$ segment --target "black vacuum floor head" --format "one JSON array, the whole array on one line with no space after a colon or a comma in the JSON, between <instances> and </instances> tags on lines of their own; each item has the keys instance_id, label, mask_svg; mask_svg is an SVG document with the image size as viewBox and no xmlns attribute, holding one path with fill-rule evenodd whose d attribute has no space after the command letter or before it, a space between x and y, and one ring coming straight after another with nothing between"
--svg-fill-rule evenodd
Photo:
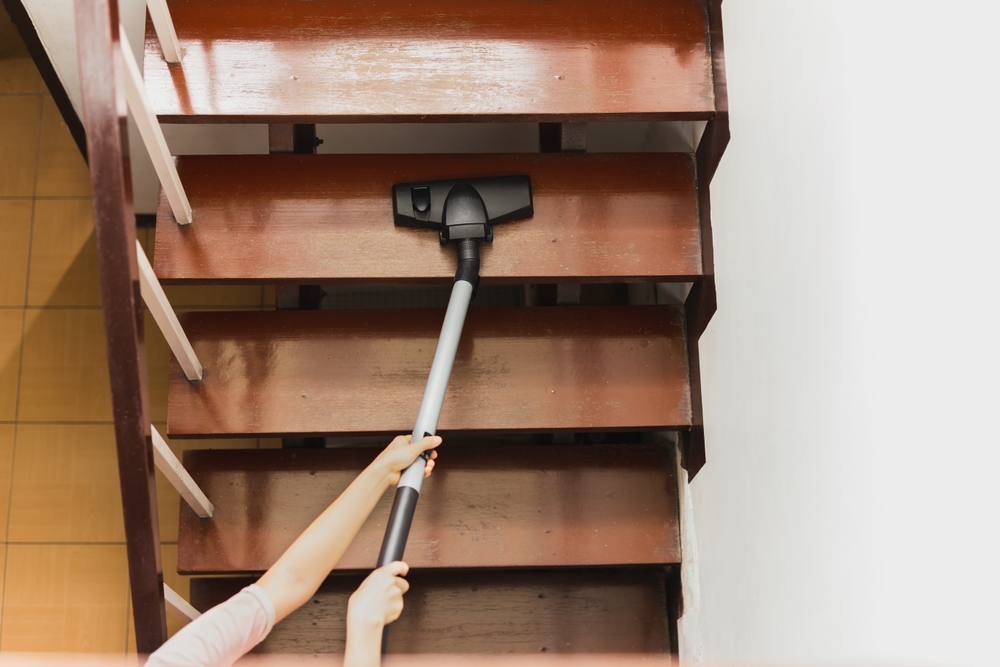
<instances>
[{"instance_id":1,"label":"black vacuum floor head","mask_svg":"<svg viewBox=\"0 0 1000 667\"><path fill-rule=\"evenodd\" d=\"M449 235L445 223L447 218L445 205L454 187L464 184L473 188L481 200L486 212L486 229L495 224L521 219L534 215L530 179L527 175L504 176L438 180L397 184L393 186L393 209L395 225L433 229L442 233L442 241L461 237L456 234ZM468 188L459 188L464 192ZM454 219L447 224L454 224Z\"/></svg>"}]
</instances>

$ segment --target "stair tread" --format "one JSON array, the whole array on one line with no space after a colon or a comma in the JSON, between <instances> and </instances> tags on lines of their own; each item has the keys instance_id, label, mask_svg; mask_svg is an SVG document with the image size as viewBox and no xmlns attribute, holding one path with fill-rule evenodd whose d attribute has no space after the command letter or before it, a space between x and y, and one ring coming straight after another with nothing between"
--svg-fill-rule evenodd
<instances>
[{"instance_id":1,"label":"stair tread","mask_svg":"<svg viewBox=\"0 0 1000 667\"><path fill-rule=\"evenodd\" d=\"M404 612L388 631L389 653L665 653L671 650L664 571L643 568L634 570L494 571L411 571L407 578L412 587L404 597ZM281 622L255 650L259 653L305 653L340 654L344 651L347 599L360 583L361 577L337 577L330 577L311 600ZM252 583L252 579L240 577L218 578L192 578L191 599L195 607L205 611Z\"/></svg>"},{"instance_id":2,"label":"stair tread","mask_svg":"<svg viewBox=\"0 0 1000 667\"><path fill-rule=\"evenodd\" d=\"M619 0L612 12L601 0L559 0L543 3L527 0L497 0L483 4L442 0L428 3L292 2L277 5L271 0L169 0L169 7L184 54L183 64L166 64L151 24L147 22L144 65L146 87L156 113L166 122L321 122L497 120L576 120L707 118L715 111L705 9L698 0Z\"/></svg>"},{"instance_id":3,"label":"stair tread","mask_svg":"<svg viewBox=\"0 0 1000 667\"><path fill-rule=\"evenodd\" d=\"M180 314L180 321L207 373L199 383L187 382L175 358L171 362L168 395L168 433L178 437L277 435L389 434L409 432L414 423L443 319L444 309L408 309L404 310L195 312ZM667 306L470 308L439 422L440 431L510 432L643 430L686 427L691 425L690 388L682 307Z\"/></svg>"},{"instance_id":4,"label":"stair tread","mask_svg":"<svg viewBox=\"0 0 1000 667\"><path fill-rule=\"evenodd\" d=\"M483 281L490 282L656 280L693 280L702 274L693 157L686 154L533 154L529 155L365 155L184 156L175 159L197 218L191 226L178 227L161 192L153 263L162 281L262 282L285 281L450 281L455 269L455 249L440 247L434 231L394 227L390 191L393 183L468 175L530 174L535 208L534 218L495 226L495 242L483 245Z\"/></svg>"},{"instance_id":5,"label":"stair tread","mask_svg":"<svg viewBox=\"0 0 1000 667\"><path fill-rule=\"evenodd\" d=\"M407 545L406 560L414 568L445 568L648 565L680 562L674 465L662 447L647 445L510 445L506 446L451 446L444 449L433 477L424 484ZM261 572L269 568L301 532L349 485L379 450L337 449L223 450L187 450L183 464L217 508L211 521L203 521L182 502L178 544L178 571L187 574ZM344 570L371 569L376 562L394 493L386 493L337 567Z\"/></svg>"}]
</instances>

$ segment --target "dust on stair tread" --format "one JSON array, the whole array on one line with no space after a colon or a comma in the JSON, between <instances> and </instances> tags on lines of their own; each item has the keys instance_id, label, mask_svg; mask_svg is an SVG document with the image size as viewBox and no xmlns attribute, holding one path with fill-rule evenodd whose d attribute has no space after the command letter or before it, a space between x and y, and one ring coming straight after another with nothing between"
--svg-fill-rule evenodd
<instances>
[{"instance_id":1,"label":"dust on stair tread","mask_svg":"<svg viewBox=\"0 0 1000 667\"><path fill-rule=\"evenodd\" d=\"M414 423L444 315L441 309L184 313L179 319L207 373L196 385L188 382L172 359L168 392L168 433L174 437L270 435L306 436L408 432ZM689 427L691 423L690 384L682 308L670 306L581 306L570 308L483 308L470 310L456 358L438 427L440 431L504 432L654 430Z\"/></svg>"},{"instance_id":2,"label":"dust on stair tread","mask_svg":"<svg viewBox=\"0 0 1000 667\"><path fill-rule=\"evenodd\" d=\"M653 569L585 570L437 572L413 570L407 577L412 587L405 597L403 615L389 627L389 653L666 653L670 646L664 573ZM278 625L256 651L264 653L343 653L345 620L348 597L361 582L361 577L331 577L312 599ZM254 580L243 578L196 578L191 583L192 603L203 611L229 597Z\"/></svg>"},{"instance_id":3,"label":"dust on stair tread","mask_svg":"<svg viewBox=\"0 0 1000 667\"><path fill-rule=\"evenodd\" d=\"M677 490L672 450L655 445L455 445L447 442L433 476L423 485L406 552L407 563L416 568L442 568L640 565L680 563L677 517ZM211 521L202 521L181 500L177 571L187 574L262 572L271 566L295 538L340 494L380 450L339 448L335 449L237 450L188 450L183 464L217 508ZM385 494L337 566L339 570L371 569L377 559L394 494Z\"/></svg>"},{"instance_id":4,"label":"dust on stair tread","mask_svg":"<svg viewBox=\"0 0 1000 667\"><path fill-rule=\"evenodd\" d=\"M180 156L175 163L198 219L191 226L177 226L162 191L158 211L153 268L164 283L184 281L325 283L420 282L450 283L455 271L455 249L440 247L435 233L393 226L391 190L393 183L454 177L525 174L531 177L535 213L533 218L495 226L495 242L482 245L482 278L485 283L656 281L692 281L702 274L702 253L693 156L686 154L579 154L443 155L300 155Z\"/></svg>"},{"instance_id":5,"label":"dust on stair tread","mask_svg":"<svg viewBox=\"0 0 1000 667\"><path fill-rule=\"evenodd\" d=\"M147 25L144 72L148 95L162 122L361 122L372 121L689 119L708 118L715 112L705 10L697 0L622 0L609 13L607 3L597 0L459 2L452 0L417 3L290 2L277 5L269 0L172 0L168 3L184 55L183 64L166 64L150 21Z\"/></svg>"}]
</instances>

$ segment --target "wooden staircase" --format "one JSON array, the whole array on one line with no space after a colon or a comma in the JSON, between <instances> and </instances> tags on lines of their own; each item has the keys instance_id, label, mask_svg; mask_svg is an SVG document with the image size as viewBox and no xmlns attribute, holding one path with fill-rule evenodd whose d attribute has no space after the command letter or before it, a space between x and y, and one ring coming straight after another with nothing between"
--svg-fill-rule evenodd
<instances>
[{"instance_id":1,"label":"wooden staircase","mask_svg":"<svg viewBox=\"0 0 1000 667\"><path fill-rule=\"evenodd\" d=\"M494 242L483 246L483 284L537 285L535 304L505 308L477 307L469 314L439 425L444 441L438 467L424 488L406 551L413 585L402 618L391 627L389 651L448 652L668 653L676 650L676 619L680 612L677 445L690 476L704 463L696 342L715 309L707 186L728 139L719 0L535 1L380 3L321 0L168 0L185 60L166 64L151 24L145 44L145 84L160 123L269 123L274 135L291 124L410 122L537 122L545 132L596 121L707 121L697 152L593 154L584 152L484 155L261 155L176 157L175 164L195 214L192 225L179 226L161 192L153 266L163 284L448 285L455 269L454 249L439 247L436 234L393 226L390 188L396 182L474 175L529 174L534 188L534 218L497 227ZM182 502L177 568L193 576L191 602L202 610L223 600L265 569L374 456L370 437L410 432L444 312L440 309L187 312L179 320L206 372L201 382L190 382L174 358L169 379L168 432L171 437L336 437L340 446L315 449L186 451L183 464L217 509L213 518L201 519ZM347 597L376 561L390 501L387 495L317 597L276 628L260 652L341 652ZM590 285L690 284L686 302L671 304L623 298L624 288L557 307L555 284ZM139 647L158 645L152 607L135 602ZM129 528L130 559L139 559L156 530L132 521Z\"/></svg>"}]
</instances>

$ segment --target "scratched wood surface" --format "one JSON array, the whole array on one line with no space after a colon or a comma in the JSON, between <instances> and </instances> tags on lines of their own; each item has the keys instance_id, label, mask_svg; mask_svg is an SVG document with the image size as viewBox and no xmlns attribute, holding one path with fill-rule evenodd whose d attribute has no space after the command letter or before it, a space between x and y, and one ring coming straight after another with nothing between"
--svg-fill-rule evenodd
<instances>
[{"instance_id":1,"label":"scratched wood surface","mask_svg":"<svg viewBox=\"0 0 1000 667\"><path fill-rule=\"evenodd\" d=\"M547 446L443 447L434 475L424 485L407 544L406 560L412 567L438 568L637 565L678 563L680 559L674 465L663 448L646 445L553 445ZM279 450L188 450L183 463L217 508L211 521L202 521L182 502L178 546L178 571L188 574L262 572L270 567L300 533L317 517L379 452L366 449ZM368 569L376 564L394 491L386 493L337 567L346 570Z\"/></svg>"},{"instance_id":2,"label":"scratched wood surface","mask_svg":"<svg viewBox=\"0 0 1000 667\"><path fill-rule=\"evenodd\" d=\"M612 11L604 0L495 0L487 3L444 0L416 3L285 0L169 0L169 6L184 55L182 64L166 64L151 24L147 24L144 74L150 99L162 122L332 122L496 120L578 120L708 118L714 113L711 63L706 45L706 14L698 0L619 0Z\"/></svg>"},{"instance_id":3,"label":"scratched wood surface","mask_svg":"<svg viewBox=\"0 0 1000 667\"><path fill-rule=\"evenodd\" d=\"M701 275L701 253L693 158L683 154L535 154L527 155L355 155L183 156L175 159L196 215L194 224L178 227L162 194L158 213L154 267L161 280L270 282L279 281L449 281L455 272L455 249L441 248L433 231L393 226L391 194L392 183L453 177L522 174L531 176L535 214L532 218L496 226L494 243L483 245L482 277L487 282L554 282L570 279L592 282L693 280Z\"/></svg>"},{"instance_id":4,"label":"scratched wood surface","mask_svg":"<svg viewBox=\"0 0 1000 667\"><path fill-rule=\"evenodd\" d=\"M661 569L589 570L481 571L412 571L407 578L412 587L405 596L402 616L389 627L389 653L666 653L670 648L664 576ZM337 577L328 578L315 597L279 624L256 650L261 653L343 653L347 599L360 583L361 577ZM191 601L202 611L224 600L252 582L252 578L192 578Z\"/></svg>"},{"instance_id":5,"label":"scratched wood surface","mask_svg":"<svg viewBox=\"0 0 1000 667\"><path fill-rule=\"evenodd\" d=\"M176 360L172 360L168 394L168 431L173 436L316 435L344 433L403 433L412 430L443 319L443 309L335 311L195 312L181 315L181 322L207 372L202 382L187 382ZM564 430L641 430L685 427L690 424L689 382L682 310L675 306L581 306L569 308L471 308L457 355L439 423L440 431L534 432Z\"/></svg>"}]
</instances>

